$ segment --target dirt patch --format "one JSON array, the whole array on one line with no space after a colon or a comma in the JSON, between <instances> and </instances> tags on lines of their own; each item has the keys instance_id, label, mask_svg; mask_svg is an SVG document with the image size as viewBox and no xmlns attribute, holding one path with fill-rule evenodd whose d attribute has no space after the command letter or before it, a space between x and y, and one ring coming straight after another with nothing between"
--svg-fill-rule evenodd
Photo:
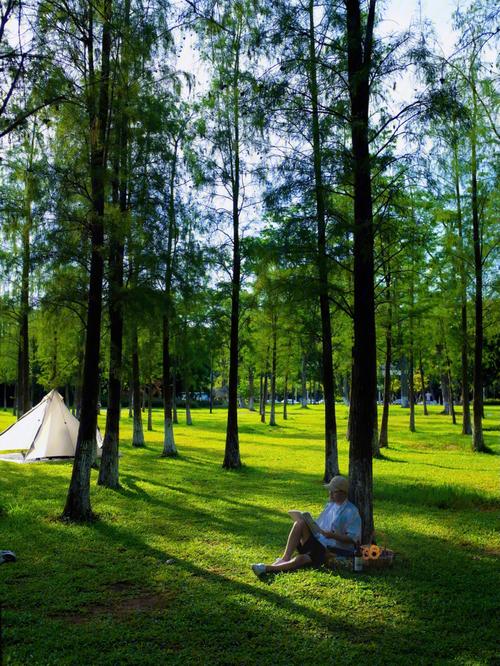
<instances>
[{"instance_id":1,"label":"dirt patch","mask_svg":"<svg viewBox=\"0 0 500 666\"><path fill-rule=\"evenodd\" d=\"M134 596L129 596L111 599L105 604L97 604L93 606L87 606L82 608L80 613L62 613L50 616L56 619L60 619L73 624L83 624L94 621L101 617L110 616L114 618L124 618L136 613L160 611L166 608L171 600L175 597L174 593L150 593Z\"/></svg>"}]
</instances>

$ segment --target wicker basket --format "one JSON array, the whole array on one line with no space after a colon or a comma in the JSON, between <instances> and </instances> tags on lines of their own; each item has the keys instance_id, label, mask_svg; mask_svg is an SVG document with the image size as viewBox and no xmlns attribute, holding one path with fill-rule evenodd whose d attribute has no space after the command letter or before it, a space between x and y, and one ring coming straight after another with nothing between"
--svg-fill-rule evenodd
<instances>
[{"instance_id":1,"label":"wicker basket","mask_svg":"<svg viewBox=\"0 0 500 666\"><path fill-rule=\"evenodd\" d=\"M388 568L392 566L394 559L395 552L391 550L386 548L382 548L379 555L375 558L369 557L363 557L363 567L368 570L371 569L375 569Z\"/></svg>"}]
</instances>

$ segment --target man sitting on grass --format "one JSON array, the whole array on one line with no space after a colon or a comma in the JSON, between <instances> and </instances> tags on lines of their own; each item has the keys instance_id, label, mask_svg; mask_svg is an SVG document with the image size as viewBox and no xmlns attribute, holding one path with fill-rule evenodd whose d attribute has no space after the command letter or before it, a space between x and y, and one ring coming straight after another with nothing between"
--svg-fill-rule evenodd
<instances>
[{"instance_id":1,"label":"man sitting on grass","mask_svg":"<svg viewBox=\"0 0 500 666\"><path fill-rule=\"evenodd\" d=\"M310 565L320 567L324 562L329 551L341 556L351 556L354 550L355 544L361 540L361 518L358 510L352 503L347 500L348 488L348 480L342 476L334 476L326 486L329 493L329 500L316 522L320 529L318 534L314 535L303 519L297 520L291 528L284 553L271 566L261 563L252 565L252 570L258 577L266 573L274 573L292 571ZM293 557L295 550L300 554Z\"/></svg>"}]
</instances>

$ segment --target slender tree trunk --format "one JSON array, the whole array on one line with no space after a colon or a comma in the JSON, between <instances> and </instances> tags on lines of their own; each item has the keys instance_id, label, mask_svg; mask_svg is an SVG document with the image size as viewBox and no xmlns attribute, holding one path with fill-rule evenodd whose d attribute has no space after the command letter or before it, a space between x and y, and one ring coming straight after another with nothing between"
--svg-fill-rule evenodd
<instances>
[{"instance_id":1,"label":"slender tree trunk","mask_svg":"<svg viewBox=\"0 0 500 666\"><path fill-rule=\"evenodd\" d=\"M375 0L370 0L365 30L362 25L360 0L345 0L347 16L348 77L350 90L352 151L354 178L354 354L351 409L351 441L349 459L350 497L360 511L362 522L362 539L364 543L370 542L373 532L373 505L372 448L374 425L376 414L376 345L374 279L374 242L370 159L368 134L369 102L369 87L375 7Z\"/></svg>"},{"instance_id":2,"label":"slender tree trunk","mask_svg":"<svg viewBox=\"0 0 500 666\"><path fill-rule=\"evenodd\" d=\"M456 142L453 147L454 151L454 157L453 162L454 170L455 192L457 211L458 245L458 258L460 281L461 321L461 370L462 392L463 419L462 426L462 434L467 435L472 435L472 429L470 409L469 390L469 376L467 318L467 283L464 254L462 209L461 202L460 179L458 157L458 147Z\"/></svg>"},{"instance_id":3,"label":"slender tree trunk","mask_svg":"<svg viewBox=\"0 0 500 666\"><path fill-rule=\"evenodd\" d=\"M449 386L448 381L449 383L449 378L447 372L443 371L441 374L441 386L443 406L443 410L441 413L444 415L450 415L450 397Z\"/></svg>"},{"instance_id":4,"label":"slender tree trunk","mask_svg":"<svg viewBox=\"0 0 500 666\"><path fill-rule=\"evenodd\" d=\"M32 143L29 160L25 176L24 217L24 223L22 229L22 265L20 311L19 350L17 409L17 415L18 419L30 409L29 388L30 390L29 377L29 286L31 256L30 237L32 226L32 191L33 187L31 173L33 157L33 143ZM35 127L33 133L33 141L35 132Z\"/></svg>"},{"instance_id":5,"label":"slender tree trunk","mask_svg":"<svg viewBox=\"0 0 500 666\"><path fill-rule=\"evenodd\" d=\"M301 361L301 408L306 409L308 408L308 393L307 389L306 366L306 357L303 353Z\"/></svg>"},{"instance_id":6,"label":"slender tree trunk","mask_svg":"<svg viewBox=\"0 0 500 666\"><path fill-rule=\"evenodd\" d=\"M273 322L273 332L272 337L273 341L272 356L272 363L271 386L271 400L270 415L269 426L276 426L276 381L277 359L277 323L276 318Z\"/></svg>"},{"instance_id":7,"label":"slender tree trunk","mask_svg":"<svg viewBox=\"0 0 500 666\"><path fill-rule=\"evenodd\" d=\"M262 403L261 422L264 423L266 422L266 408L268 397L268 374L267 361L266 363L266 372L264 376L263 392Z\"/></svg>"},{"instance_id":8,"label":"slender tree trunk","mask_svg":"<svg viewBox=\"0 0 500 666\"><path fill-rule=\"evenodd\" d=\"M129 419L133 417L133 390L132 379L133 378L129 377L129 381L130 383L128 393L128 415Z\"/></svg>"},{"instance_id":9,"label":"slender tree trunk","mask_svg":"<svg viewBox=\"0 0 500 666\"><path fill-rule=\"evenodd\" d=\"M186 424L187 426L191 426L193 425L191 412L191 396L190 391L188 386L186 384Z\"/></svg>"},{"instance_id":10,"label":"slender tree trunk","mask_svg":"<svg viewBox=\"0 0 500 666\"><path fill-rule=\"evenodd\" d=\"M484 341L483 324L483 286L481 232L480 227L477 178L477 139L476 134L477 128L475 123L477 116L477 95L473 84L473 126L471 130L471 194L473 233L475 284L475 334L474 357L473 386L473 419L472 450L480 452L485 450L482 421L483 415L483 345Z\"/></svg>"},{"instance_id":11,"label":"slender tree trunk","mask_svg":"<svg viewBox=\"0 0 500 666\"><path fill-rule=\"evenodd\" d=\"M263 395L264 388L263 390L264 382L264 374L260 372L260 381L259 402L259 415L262 416L263 412Z\"/></svg>"},{"instance_id":12,"label":"slender tree trunk","mask_svg":"<svg viewBox=\"0 0 500 666\"><path fill-rule=\"evenodd\" d=\"M405 354L403 353L401 357L400 364L400 369L401 373L400 377L401 393L401 408L409 408L409 393L408 370L408 362Z\"/></svg>"},{"instance_id":13,"label":"slender tree trunk","mask_svg":"<svg viewBox=\"0 0 500 666\"><path fill-rule=\"evenodd\" d=\"M456 414L454 406L454 399L452 379L451 372L452 371L448 370L449 396L450 394L450 413L452 417L452 422L455 426L457 422L456 419Z\"/></svg>"},{"instance_id":14,"label":"slender tree trunk","mask_svg":"<svg viewBox=\"0 0 500 666\"><path fill-rule=\"evenodd\" d=\"M410 349L409 368L409 405L410 411L409 424L409 428L411 432L416 432L415 423L415 401L414 378L414 357L413 348Z\"/></svg>"},{"instance_id":15,"label":"slender tree trunk","mask_svg":"<svg viewBox=\"0 0 500 666\"><path fill-rule=\"evenodd\" d=\"M376 404L376 413L374 421L373 435L372 446L372 453L374 458L382 458L381 454L379 442L378 416L378 408Z\"/></svg>"},{"instance_id":16,"label":"slender tree trunk","mask_svg":"<svg viewBox=\"0 0 500 666\"><path fill-rule=\"evenodd\" d=\"M287 415L288 393L288 370L285 374L284 381L284 388L283 409L283 419L287 421Z\"/></svg>"},{"instance_id":17,"label":"slender tree trunk","mask_svg":"<svg viewBox=\"0 0 500 666\"><path fill-rule=\"evenodd\" d=\"M75 396L74 400L75 404L75 415L78 420L80 419L81 411L82 395L83 373L84 362L85 346L85 333L82 329L80 343L78 347L79 352L78 356L77 375L77 380L75 386Z\"/></svg>"},{"instance_id":18,"label":"slender tree trunk","mask_svg":"<svg viewBox=\"0 0 500 666\"><path fill-rule=\"evenodd\" d=\"M321 148L318 101L317 66L314 15L314 0L309 0L309 85L312 107L312 127L315 185L317 233L317 264L319 287L319 294L322 330L322 360L324 403L325 447L325 461L323 478L326 482L339 473L335 403L334 395L335 391L333 365L331 324L328 285L328 273L326 231L325 196L322 171Z\"/></svg>"},{"instance_id":19,"label":"slender tree trunk","mask_svg":"<svg viewBox=\"0 0 500 666\"><path fill-rule=\"evenodd\" d=\"M249 400L248 407L249 411L255 411L254 405L255 401L254 374L254 368L251 366L248 373L249 387Z\"/></svg>"},{"instance_id":20,"label":"slender tree trunk","mask_svg":"<svg viewBox=\"0 0 500 666\"><path fill-rule=\"evenodd\" d=\"M210 386L209 407L209 411L211 415L213 412L213 399L214 383L213 362L213 358L211 353L210 358Z\"/></svg>"},{"instance_id":21,"label":"slender tree trunk","mask_svg":"<svg viewBox=\"0 0 500 666\"><path fill-rule=\"evenodd\" d=\"M420 350L419 359L419 367L421 382L422 389L423 407L423 412L425 416L428 416L427 400L426 398L424 370L422 360L422 354Z\"/></svg>"},{"instance_id":22,"label":"slender tree trunk","mask_svg":"<svg viewBox=\"0 0 500 666\"><path fill-rule=\"evenodd\" d=\"M132 364L133 398L133 434L132 445L135 447L144 447L145 444L144 439L142 419L142 405L141 394L140 375L139 352L137 326L134 322L132 333Z\"/></svg>"},{"instance_id":23,"label":"slender tree trunk","mask_svg":"<svg viewBox=\"0 0 500 666\"><path fill-rule=\"evenodd\" d=\"M83 375L81 416L72 475L65 507L62 517L76 521L88 521L94 519L90 501L90 470L96 455L97 408L99 388L99 371L100 337L102 305L104 224L106 165L106 145L109 101L112 0L105 0L101 11L102 33L101 62L97 113L95 113L93 100L89 99L91 150L90 178L91 184L92 208L90 221L91 237L91 255L84 368ZM92 9L89 9L90 18L89 59L93 51L92 26L93 22ZM94 95L95 81L93 66L89 66L91 84L90 96Z\"/></svg>"},{"instance_id":24,"label":"slender tree trunk","mask_svg":"<svg viewBox=\"0 0 500 666\"><path fill-rule=\"evenodd\" d=\"M162 322L162 355L164 418L164 439L162 457L176 457L178 453L175 443L174 430L173 426L177 421L177 414L175 402L175 374L171 366L170 336L171 320L173 316L172 293L172 283L174 256L174 238L177 230L175 200L175 189L178 143L176 139L174 146L173 158L171 166L168 205L168 217L169 225L168 229L167 252L165 279L165 293L166 309Z\"/></svg>"},{"instance_id":25,"label":"slender tree trunk","mask_svg":"<svg viewBox=\"0 0 500 666\"><path fill-rule=\"evenodd\" d=\"M153 431L152 412L152 401L153 385L151 381L150 381L148 389L148 415L147 428L148 432Z\"/></svg>"},{"instance_id":26,"label":"slender tree trunk","mask_svg":"<svg viewBox=\"0 0 500 666\"><path fill-rule=\"evenodd\" d=\"M177 384L175 367L172 373L172 384L173 382L172 391L172 414L173 424L176 425L179 423L178 417L177 402L177 392L176 388Z\"/></svg>"},{"instance_id":27,"label":"slender tree trunk","mask_svg":"<svg viewBox=\"0 0 500 666\"><path fill-rule=\"evenodd\" d=\"M227 469L237 469L241 467L239 447L237 394L238 388L239 338L238 332L239 326L240 292L241 270L239 218L240 212L240 182L239 109L239 53L240 45L238 41L236 48L232 86L233 96L233 128L231 166L233 242L233 257L231 295L231 317L229 367L228 408L225 451L223 467Z\"/></svg>"},{"instance_id":28,"label":"slender tree trunk","mask_svg":"<svg viewBox=\"0 0 500 666\"><path fill-rule=\"evenodd\" d=\"M108 395L105 433L99 470L98 484L113 489L119 488L119 431L121 412L123 332L123 309L122 296L124 276L124 244L123 233L120 227L112 226L109 235L109 278L108 309L110 325ZM114 161L114 176L112 186L112 198L114 204L118 203L120 214L120 221L125 222L127 213L128 175L128 122L125 110L121 108L119 135L119 149ZM126 21L129 15L130 6L127 0L126 7Z\"/></svg>"},{"instance_id":29,"label":"slender tree trunk","mask_svg":"<svg viewBox=\"0 0 500 666\"><path fill-rule=\"evenodd\" d=\"M388 431L389 411L391 392L391 374L392 352L392 302L389 294L389 310L387 327L386 332L386 352L385 359L384 382L384 386L383 409L379 440L379 448L386 448L389 446L388 441Z\"/></svg>"}]
</instances>

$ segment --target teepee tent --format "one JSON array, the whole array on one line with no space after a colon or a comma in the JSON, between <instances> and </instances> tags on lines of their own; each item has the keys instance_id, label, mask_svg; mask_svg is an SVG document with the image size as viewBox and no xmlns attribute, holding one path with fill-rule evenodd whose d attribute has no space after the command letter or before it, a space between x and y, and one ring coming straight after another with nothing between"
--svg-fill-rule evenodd
<instances>
[{"instance_id":1,"label":"teepee tent","mask_svg":"<svg viewBox=\"0 0 500 666\"><path fill-rule=\"evenodd\" d=\"M49 458L74 457L76 449L79 421L74 417L66 406L62 397L54 388L40 402L0 435L0 451L26 450L25 461ZM97 446L97 455L101 456L102 438L98 430L96 434Z\"/></svg>"}]
</instances>

